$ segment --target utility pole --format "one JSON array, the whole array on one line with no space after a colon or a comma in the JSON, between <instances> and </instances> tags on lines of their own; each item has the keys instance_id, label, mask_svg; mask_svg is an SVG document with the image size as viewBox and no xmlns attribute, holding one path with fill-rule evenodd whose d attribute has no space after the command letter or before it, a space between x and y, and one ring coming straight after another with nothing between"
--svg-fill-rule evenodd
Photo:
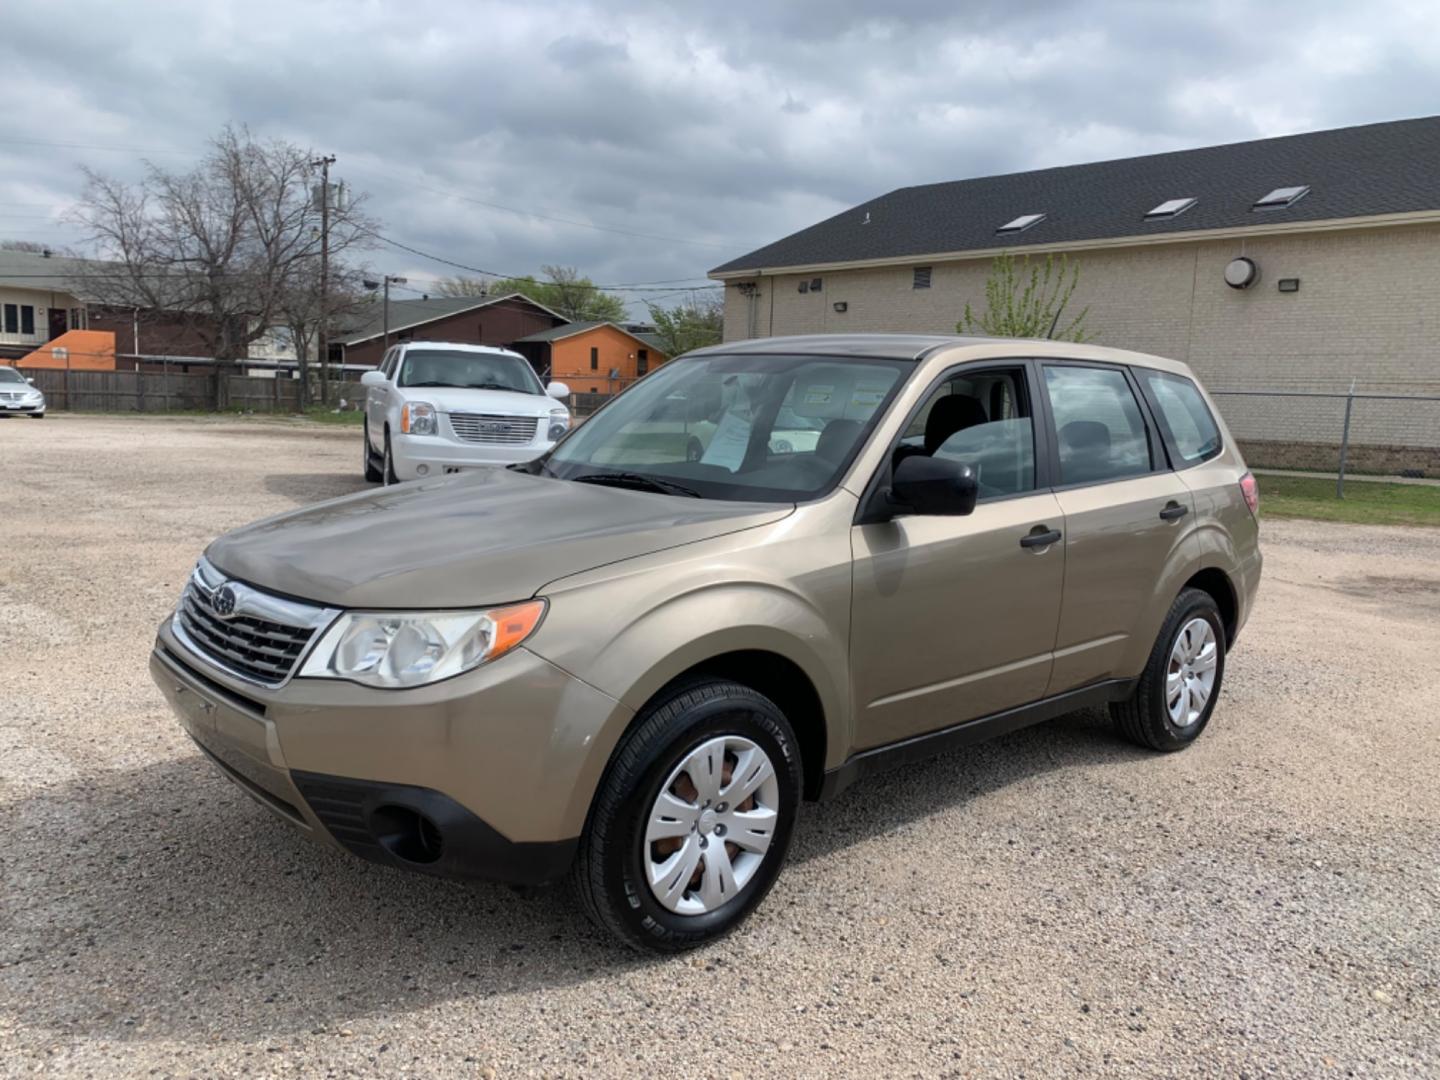
<instances>
[{"instance_id":1,"label":"utility pole","mask_svg":"<svg viewBox=\"0 0 1440 1080\"><path fill-rule=\"evenodd\" d=\"M385 275L383 279L384 286L383 291L383 334L382 355L388 349L389 327L389 302L390 288L392 284L404 285L408 283L406 278L397 276Z\"/></svg>"},{"instance_id":2,"label":"utility pole","mask_svg":"<svg viewBox=\"0 0 1440 1080\"><path fill-rule=\"evenodd\" d=\"M317 348L321 371L321 391L322 403L328 404L329 394L328 347L328 279L329 201L329 168L336 160L335 155L328 155L311 162L312 167L318 166L321 170L321 252ZM301 394L302 404L308 402L308 388L305 384L307 380L302 379Z\"/></svg>"}]
</instances>

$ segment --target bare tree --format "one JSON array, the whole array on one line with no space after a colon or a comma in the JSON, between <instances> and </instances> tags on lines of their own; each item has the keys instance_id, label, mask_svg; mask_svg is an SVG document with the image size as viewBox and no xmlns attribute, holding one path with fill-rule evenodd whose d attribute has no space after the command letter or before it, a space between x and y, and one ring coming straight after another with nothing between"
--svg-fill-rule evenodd
<instances>
[{"instance_id":1,"label":"bare tree","mask_svg":"<svg viewBox=\"0 0 1440 1080\"><path fill-rule=\"evenodd\" d=\"M0 250L39 254L45 254L51 250L48 245L33 241L10 239L0 239Z\"/></svg>"},{"instance_id":2,"label":"bare tree","mask_svg":"<svg viewBox=\"0 0 1440 1080\"><path fill-rule=\"evenodd\" d=\"M304 295L318 293L321 212L313 194L312 152L282 140L257 141L247 129L227 127L211 143L209 153L193 171L177 174L148 163L143 180L133 185L87 169L85 190L72 216L89 230L90 240L104 260L82 264L79 282L99 304L163 311L184 322L223 367L245 356L248 345L275 325L287 325L305 308ZM364 246L375 230L356 200L331 211L330 252L338 271L346 251ZM224 407L226 379L221 378L218 405Z\"/></svg>"},{"instance_id":3,"label":"bare tree","mask_svg":"<svg viewBox=\"0 0 1440 1080\"><path fill-rule=\"evenodd\" d=\"M440 280L435 287L435 294L446 297L484 297L490 295L492 283L486 279L460 275Z\"/></svg>"}]
</instances>

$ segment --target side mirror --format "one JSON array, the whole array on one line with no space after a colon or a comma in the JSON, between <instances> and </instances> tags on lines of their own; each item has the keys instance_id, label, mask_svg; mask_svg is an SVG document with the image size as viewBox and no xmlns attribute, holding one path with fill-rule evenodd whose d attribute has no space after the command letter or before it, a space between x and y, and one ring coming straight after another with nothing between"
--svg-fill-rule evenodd
<instances>
[{"instance_id":1,"label":"side mirror","mask_svg":"<svg viewBox=\"0 0 1440 1080\"><path fill-rule=\"evenodd\" d=\"M34 385L36 380L32 377L27 377L25 380L27 384Z\"/></svg>"},{"instance_id":2,"label":"side mirror","mask_svg":"<svg viewBox=\"0 0 1440 1080\"><path fill-rule=\"evenodd\" d=\"M570 396L571 392L567 384L559 382L551 382L546 389L546 394L552 398L558 400L567 400Z\"/></svg>"},{"instance_id":3,"label":"side mirror","mask_svg":"<svg viewBox=\"0 0 1440 1080\"><path fill-rule=\"evenodd\" d=\"M363 373L360 380L361 384L368 387L386 386L388 381L383 373L379 369L374 369Z\"/></svg>"},{"instance_id":4,"label":"side mirror","mask_svg":"<svg viewBox=\"0 0 1440 1080\"><path fill-rule=\"evenodd\" d=\"M896 512L929 515L964 516L973 512L978 494L978 482L974 469L969 465L942 458L915 455L904 457L895 468L887 501Z\"/></svg>"}]
</instances>

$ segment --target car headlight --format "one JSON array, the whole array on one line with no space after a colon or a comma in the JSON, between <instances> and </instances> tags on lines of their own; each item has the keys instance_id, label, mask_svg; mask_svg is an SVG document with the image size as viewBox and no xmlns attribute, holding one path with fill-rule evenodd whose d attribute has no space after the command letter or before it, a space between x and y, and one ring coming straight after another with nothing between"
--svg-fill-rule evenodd
<instances>
[{"instance_id":1,"label":"car headlight","mask_svg":"<svg viewBox=\"0 0 1440 1080\"><path fill-rule=\"evenodd\" d=\"M401 416L401 431L408 434L423 435L435 435L439 429L436 409L432 404L423 402L410 402L403 406Z\"/></svg>"},{"instance_id":2,"label":"car headlight","mask_svg":"<svg viewBox=\"0 0 1440 1080\"><path fill-rule=\"evenodd\" d=\"M571 415L567 409L557 409L551 411L548 430L548 441L553 442L558 441L569 429L571 422Z\"/></svg>"},{"instance_id":3,"label":"car headlight","mask_svg":"<svg viewBox=\"0 0 1440 1080\"><path fill-rule=\"evenodd\" d=\"M450 678L490 661L517 647L538 625L546 609L546 601L539 599L489 610L402 613L386 612L347 612L335 620L306 661L299 674L303 677L346 679L381 688L407 688Z\"/></svg>"}]
</instances>

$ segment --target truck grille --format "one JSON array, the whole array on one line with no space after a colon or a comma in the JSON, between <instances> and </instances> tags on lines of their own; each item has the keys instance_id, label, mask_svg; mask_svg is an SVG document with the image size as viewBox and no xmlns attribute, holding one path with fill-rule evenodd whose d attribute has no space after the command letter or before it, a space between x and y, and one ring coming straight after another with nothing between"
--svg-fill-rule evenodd
<instances>
[{"instance_id":1,"label":"truck grille","mask_svg":"<svg viewBox=\"0 0 1440 1080\"><path fill-rule=\"evenodd\" d=\"M456 437L465 442L497 445L526 445L534 440L543 418L510 416L490 414L452 413L448 416Z\"/></svg>"},{"instance_id":2,"label":"truck grille","mask_svg":"<svg viewBox=\"0 0 1440 1080\"><path fill-rule=\"evenodd\" d=\"M177 635L190 649L222 670L265 686L277 686L289 678L320 628L331 620L336 612L270 596L240 582L231 582L207 563L202 561L184 589L173 623ZM229 590L231 614L221 616L214 597L223 590Z\"/></svg>"}]
</instances>

